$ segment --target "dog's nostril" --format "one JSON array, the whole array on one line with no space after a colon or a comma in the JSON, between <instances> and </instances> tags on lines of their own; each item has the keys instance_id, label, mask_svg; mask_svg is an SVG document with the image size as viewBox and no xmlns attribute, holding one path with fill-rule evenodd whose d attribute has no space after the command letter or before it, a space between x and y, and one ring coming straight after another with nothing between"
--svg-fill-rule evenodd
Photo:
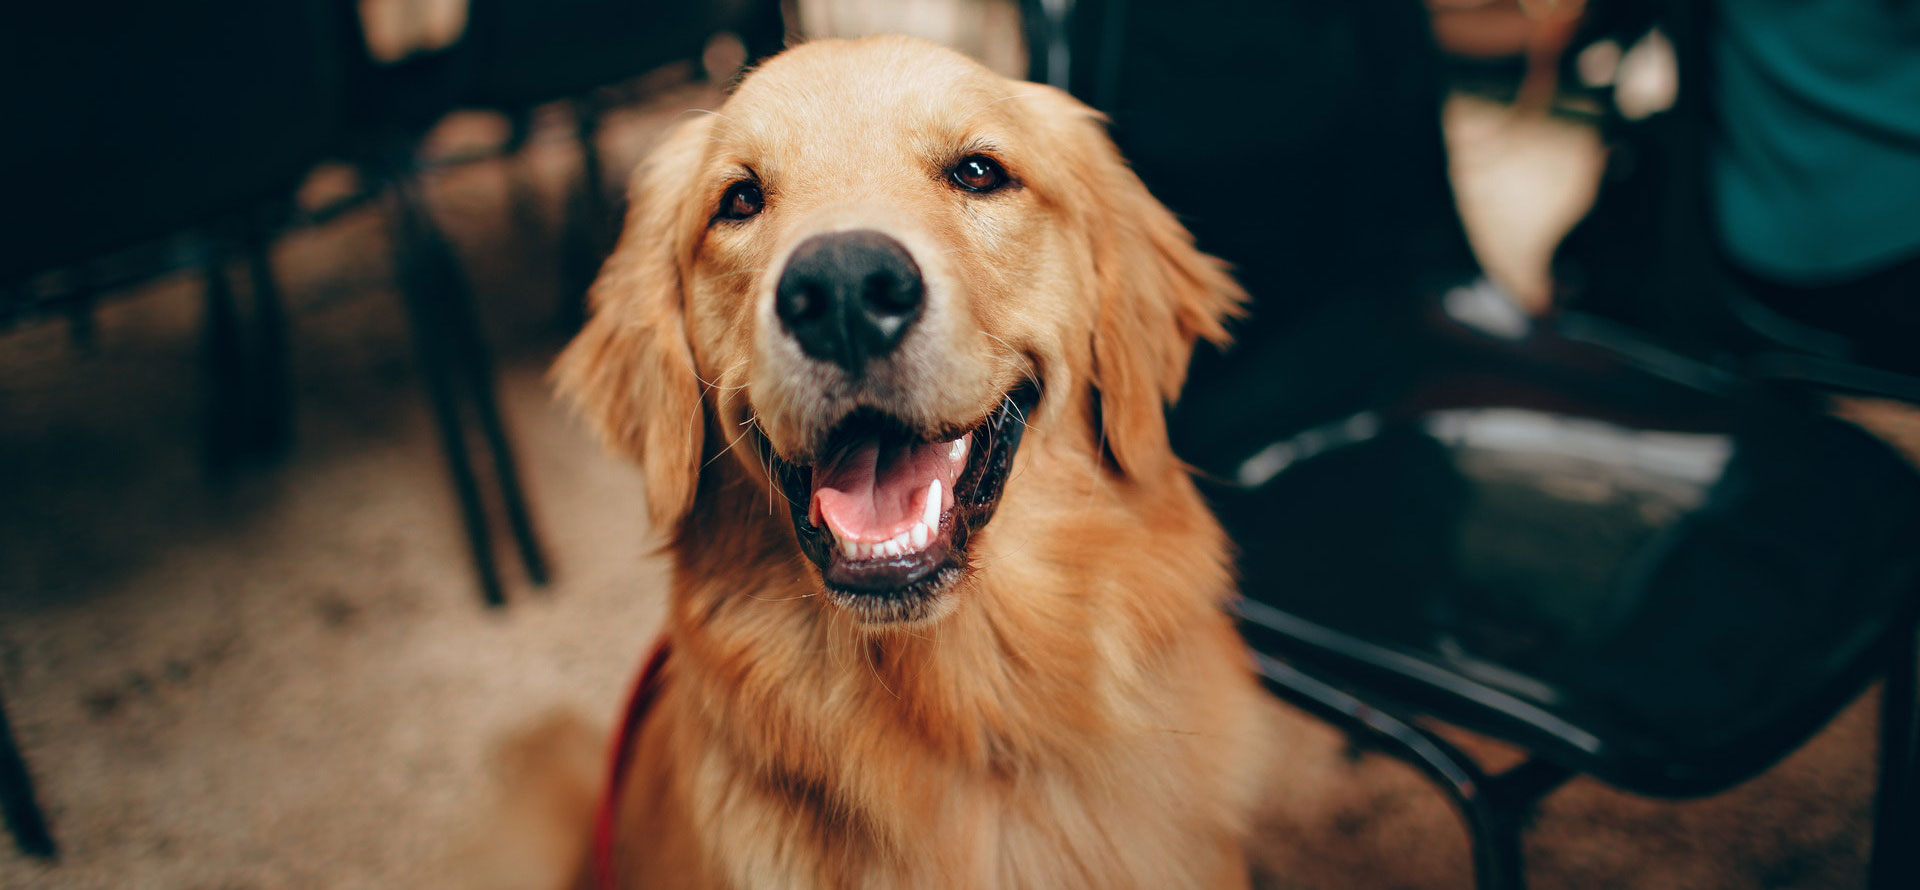
<instances>
[{"instance_id":1,"label":"dog's nostril","mask_svg":"<svg viewBox=\"0 0 1920 890\"><path fill-rule=\"evenodd\" d=\"M860 374L869 360L891 353L917 318L924 302L924 284L916 263L902 244L878 232L862 230L814 236L796 248L776 287L775 310L782 324L809 356L840 365L851 373Z\"/></svg>"},{"instance_id":2,"label":"dog's nostril","mask_svg":"<svg viewBox=\"0 0 1920 890\"><path fill-rule=\"evenodd\" d=\"M816 318L825 312L827 305L827 300L822 287L810 285L795 289L791 295L788 305L783 307L782 317L797 320L808 320Z\"/></svg>"},{"instance_id":3,"label":"dog's nostril","mask_svg":"<svg viewBox=\"0 0 1920 890\"><path fill-rule=\"evenodd\" d=\"M869 311L900 314L910 312L918 307L921 287L917 276L910 280L904 280L891 270L881 270L868 276L863 293L863 301Z\"/></svg>"}]
</instances>

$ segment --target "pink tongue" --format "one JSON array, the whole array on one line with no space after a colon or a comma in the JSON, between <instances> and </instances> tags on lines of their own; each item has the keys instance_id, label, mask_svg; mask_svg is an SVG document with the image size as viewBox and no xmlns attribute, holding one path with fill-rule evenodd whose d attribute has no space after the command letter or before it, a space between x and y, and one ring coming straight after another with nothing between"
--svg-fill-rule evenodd
<instances>
[{"instance_id":1,"label":"pink tongue","mask_svg":"<svg viewBox=\"0 0 1920 890\"><path fill-rule=\"evenodd\" d=\"M908 529L922 517L930 482L938 478L946 501L958 468L948 457L949 444L870 439L849 447L814 467L814 506L839 540L883 542Z\"/></svg>"}]
</instances>

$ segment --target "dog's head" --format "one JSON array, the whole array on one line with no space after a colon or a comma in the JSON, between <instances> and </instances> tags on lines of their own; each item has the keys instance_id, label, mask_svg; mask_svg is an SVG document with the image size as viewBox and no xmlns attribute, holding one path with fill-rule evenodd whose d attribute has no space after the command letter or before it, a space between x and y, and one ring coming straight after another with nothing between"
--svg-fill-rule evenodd
<instances>
[{"instance_id":1,"label":"dog's head","mask_svg":"<svg viewBox=\"0 0 1920 890\"><path fill-rule=\"evenodd\" d=\"M1046 474L1021 449L1059 455L1125 486L1160 486L1184 472L1168 447L1164 407L1179 391L1196 338L1219 339L1242 294L1218 262L1196 251L1187 232L1146 190L1108 141L1101 116L1056 89L1002 78L955 53L905 38L809 43L775 58L747 78L720 111L685 121L637 172L626 231L593 290L594 316L560 361L556 380L612 446L641 462L654 524L672 532L696 509L701 474L736 473L786 498L795 540L832 603L868 625L932 620L946 613L968 573L993 570L970 558L1019 465Z\"/></svg>"}]
</instances>

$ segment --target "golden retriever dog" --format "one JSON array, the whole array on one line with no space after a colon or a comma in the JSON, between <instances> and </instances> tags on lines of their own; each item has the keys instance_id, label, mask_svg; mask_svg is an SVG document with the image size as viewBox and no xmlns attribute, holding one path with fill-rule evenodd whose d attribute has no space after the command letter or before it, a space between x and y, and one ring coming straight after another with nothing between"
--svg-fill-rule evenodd
<instances>
[{"instance_id":1,"label":"golden retriever dog","mask_svg":"<svg viewBox=\"0 0 1920 890\"><path fill-rule=\"evenodd\" d=\"M1249 885L1246 842L1269 762L1271 709L1222 604L1234 593L1226 538L1169 446L1165 417L1198 337L1218 341L1244 294L1122 162L1098 114L1056 89L1006 79L936 45L898 37L809 43L777 56L747 77L719 111L683 121L638 171L625 232L592 292L593 317L557 363L556 384L613 449L639 462L653 524L667 539L674 572L660 686L628 750L632 769L618 789L611 876L584 866L576 886L642 888L1219 888Z\"/></svg>"}]
</instances>

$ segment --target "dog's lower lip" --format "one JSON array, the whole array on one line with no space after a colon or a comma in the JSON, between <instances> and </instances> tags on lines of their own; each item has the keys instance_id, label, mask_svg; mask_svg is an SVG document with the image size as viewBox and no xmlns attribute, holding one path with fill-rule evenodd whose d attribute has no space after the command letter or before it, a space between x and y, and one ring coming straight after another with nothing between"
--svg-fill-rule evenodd
<instances>
[{"instance_id":1,"label":"dog's lower lip","mask_svg":"<svg viewBox=\"0 0 1920 890\"><path fill-rule=\"evenodd\" d=\"M921 548L896 555L880 555L862 558L849 557L842 551L834 553L822 568L823 578L827 584L844 592L859 594L885 594L905 589L935 573L945 562L951 550L952 518L941 520L938 528Z\"/></svg>"}]
</instances>

